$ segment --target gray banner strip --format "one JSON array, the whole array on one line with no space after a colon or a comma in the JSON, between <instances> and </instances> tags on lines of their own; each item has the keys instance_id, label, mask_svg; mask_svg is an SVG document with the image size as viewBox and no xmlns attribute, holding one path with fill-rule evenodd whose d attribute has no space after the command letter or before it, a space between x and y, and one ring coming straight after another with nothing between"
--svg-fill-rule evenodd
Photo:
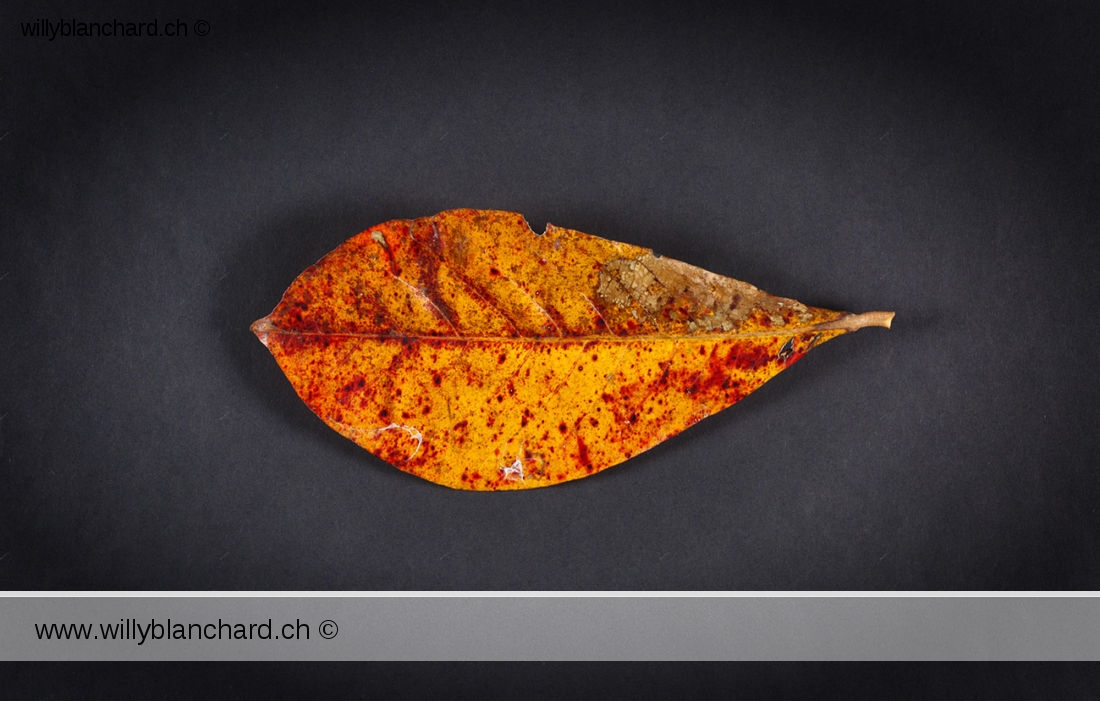
<instances>
[{"instance_id":1,"label":"gray banner strip","mask_svg":"<svg viewBox=\"0 0 1100 701\"><path fill-rule=\"evenodd\" d=\"M1036 598L632 597L397 597L252 598L88 597L3 598L0 602L0 660L374 660L378 661L861 660L1100 660L1100 600L1089 598Z\"/></svg>"}]
</instances>

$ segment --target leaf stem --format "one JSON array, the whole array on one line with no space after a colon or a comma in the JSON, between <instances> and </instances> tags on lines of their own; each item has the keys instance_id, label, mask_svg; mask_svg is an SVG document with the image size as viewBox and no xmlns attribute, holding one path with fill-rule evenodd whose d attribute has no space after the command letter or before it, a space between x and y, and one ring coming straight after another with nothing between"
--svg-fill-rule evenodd
<instances>
[{"instance_id":1,"label":"leaf stem","mask_svg":"<svg viewBox=\"0 0 1100 701\"><path fill-rule=\"evenodd\" d=\"M848 314L835 320L819 324L814 327L814 331L835 330L840 330L848 332L871 326L878 326L889 328L896 313L891 311L874 311L858 314Z\"/></svg>"}]
</instances>

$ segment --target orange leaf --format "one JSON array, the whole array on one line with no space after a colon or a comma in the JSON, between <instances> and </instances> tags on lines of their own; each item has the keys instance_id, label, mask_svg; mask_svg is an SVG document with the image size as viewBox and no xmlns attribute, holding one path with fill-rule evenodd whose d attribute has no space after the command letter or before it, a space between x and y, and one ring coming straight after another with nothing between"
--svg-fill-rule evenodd
<instances>
[{"instance_id":1,"label":"orange leaf","mask_svg":"<svg viewBox=\"0 0 1100 701\"><path fill-rule=\"evenodd\" d=\"M650 250L550 225L537 236L518 213L466 209L447 211L432 217L385 222L353 237L299 275L274 311L251 328L269 349L304 402L333 429L399 469L452 488L486 490L533 488L580 478L622 462L743 398L819 343L870 324L889 327L893 312L853 314L810 307L794 300L768 295L751 285L653 254Z\"/></svg>"}]
</instances>

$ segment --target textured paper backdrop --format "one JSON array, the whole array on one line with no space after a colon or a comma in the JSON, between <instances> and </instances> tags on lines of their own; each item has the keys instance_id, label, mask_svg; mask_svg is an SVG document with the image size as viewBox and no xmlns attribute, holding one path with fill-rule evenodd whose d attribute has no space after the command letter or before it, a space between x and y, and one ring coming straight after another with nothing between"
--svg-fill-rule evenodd
<instances>
[{"instance_id":1,"label":"textured paper backdrop","mask_svg":"<svg viewBox=\"0 0 1100 701\"><path fill-rule=\"evenodd\" d=\"M0 587L24 589L1100 589L1097 347L1098 95L1097 12L1086 3L988 8L946 3L749 3L739 6L681 2L633 11L544 4L332 9L311 2L284 9L249 3L203 3L176 8L4 5L0 46L0 466ZM247 325L270 311L295 274L369 224L454 207L498 208L638 245L812 304L855 310L894 309L894 330L868 330L825 346L739 404L617 468L562 487L512 494L454 493L400 473L332 433L301 403ZM19 25L39 20L187 22L188 38L24 38Z\"/></svg>"}]
</instances>

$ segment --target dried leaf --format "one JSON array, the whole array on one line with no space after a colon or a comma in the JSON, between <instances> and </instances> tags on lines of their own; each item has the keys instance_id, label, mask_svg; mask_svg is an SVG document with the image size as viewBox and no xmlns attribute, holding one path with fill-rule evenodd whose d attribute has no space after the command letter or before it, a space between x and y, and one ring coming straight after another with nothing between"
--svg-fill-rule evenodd
<instances>
[{"instance_id":1,"label":"dried leaf","mask_svg":"<svg viewBox=\"0 0 1100 701\"><path fill-rule=\"evenodd\" d=\"M519 213L453 209L425 219L389 221L356 235L299 275L274 311L251 328L272 353L303 401L332 428L399 469L456 489L494 490L539 487L583 477L622 462L743 398L820 343L863 326L891 324L892 312L853 314L810 307L794 300L768 295L751 285L653 254L650 250L549 225L541 236L534 233Z\"/></svg>"}]
</instances>

